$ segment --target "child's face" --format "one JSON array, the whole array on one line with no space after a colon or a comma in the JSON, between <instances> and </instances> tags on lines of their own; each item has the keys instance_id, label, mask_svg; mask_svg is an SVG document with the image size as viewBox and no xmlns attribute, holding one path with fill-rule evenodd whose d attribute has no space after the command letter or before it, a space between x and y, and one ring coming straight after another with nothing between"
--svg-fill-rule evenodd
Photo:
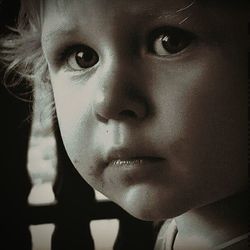
<instances>
[{"instance_id":1,"label":"child's face","mask_svg":"<svg viewBox=\"0 0 250 250\"><path fill-rule=\"evenodd\" d=\"M236 8L216 5L215 1L191 4L189 0L95 0L85 1L75 0L56 5L55 1L46 1L42 38L42 44L49 67L57 114L63 140L69 156L77 170L88 183L137 217L147 219L160 219L175 216L192 208L201 206L235 193L245 187L247 179L245 138L246 134L246 62L245 53L243 16Z\"/></svg>"}]
</instances>

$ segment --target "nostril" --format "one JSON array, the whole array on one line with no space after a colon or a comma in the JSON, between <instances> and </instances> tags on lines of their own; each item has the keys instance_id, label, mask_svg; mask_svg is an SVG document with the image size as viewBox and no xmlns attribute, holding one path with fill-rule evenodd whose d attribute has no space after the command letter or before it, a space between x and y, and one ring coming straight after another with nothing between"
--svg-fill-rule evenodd
<instances>
[{"instance_id":1,"label":"nostril","mask_svg":"<svg viewBox=\"0 0 250 250\"><path fill-rule=\"evenodd\" d=\"M96 114L97 120L98 120L103 123L107 123L108 121L108 119L102 116L97 113Z\"/></svg>"},{"instance_id":2,"label":"nostril","mask_svg":"<svg viewBox=\"0 0 250 250\"><path fill-rule=\"evenodd\" d=\"M124 110L118 114L120 115L118 116L128 117L133 118L137 118L137 117L136 113L131 110Z\"/></svg>"},{"instance_id":3,"label":"nostril","mask_svg":"<svg viewBox=\"0 0 250 250\"><path fill-rule=\"evenodd\" d=\"M117 119L117 120L129 118L138 118L137 114L134 112L130 110L123 110L125 111L121 111L118 115L118 116L113 115L113 119ZM97 113L96 112L96 116L97 120L103 123L108 123L108 122L110 118L107 118Z\"/></svg>"}]
</instances>

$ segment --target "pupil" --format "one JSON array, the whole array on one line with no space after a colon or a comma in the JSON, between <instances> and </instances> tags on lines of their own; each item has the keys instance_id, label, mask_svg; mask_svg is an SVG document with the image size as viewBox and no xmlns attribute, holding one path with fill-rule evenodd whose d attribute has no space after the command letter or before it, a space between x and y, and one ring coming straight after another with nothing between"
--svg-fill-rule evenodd
<instances>
[{"instance_id":1,"label":"pupil","mask_svg":"<svg viewBox=\"0 0 250 250\"><path fill-rule=\"evenodd\" d=\"M178 49L180 45L180 41L177 37L173 37L169 38L168 36L164 36L162 40L164 48L167 50L176 50Z\"/></svg>"},{"instance_id":2,"label":"pupil","mask_svg":"<svg viewBox=\"0 0 250 250\"><path fill-rule=\"evenodd\" d=\"M88 63L92 61L93 57L93 53L90 52L92 51L84 51L86 52L81 52L77 53L76 58L78 64L79 62L80 66L82 63L86 63L86 62Z\"/></svg>"}]
</instances>

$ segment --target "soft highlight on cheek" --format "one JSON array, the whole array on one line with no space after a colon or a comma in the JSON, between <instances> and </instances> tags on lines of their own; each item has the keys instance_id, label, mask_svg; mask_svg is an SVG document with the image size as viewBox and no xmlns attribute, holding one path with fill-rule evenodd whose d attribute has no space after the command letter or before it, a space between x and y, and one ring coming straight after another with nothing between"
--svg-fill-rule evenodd
<instances>
[{"instance_id":1,"label":"soft highlight on cheek","mask_svg":"<svg viewBox=\"0 0 250 250\"><path fill-rule=\"evenodd\" d=\"M83 124L87 122L87 116L90 112L90 108L89 99L93 96L92 89L82 85L71 82L71 78L67 77L63 74L53 75L52 72L51 77L52 87L54 95L55 103L58 117L61 122L61 127L65 127L64 132L72 138L72 133L76 132L80 130L81 123ZM76 130L74 129L79 128Z\"/></svg>"}]
</instances>

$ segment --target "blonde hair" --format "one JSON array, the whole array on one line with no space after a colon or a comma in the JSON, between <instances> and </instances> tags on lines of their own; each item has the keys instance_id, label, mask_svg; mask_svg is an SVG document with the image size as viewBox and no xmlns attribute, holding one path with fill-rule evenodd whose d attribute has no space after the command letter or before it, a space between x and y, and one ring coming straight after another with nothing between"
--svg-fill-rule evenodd
<instances>
[{"instance_id":1,"label":"blonde hair","mask_svg":"<svg viewBox=\"0 0 250 250\"><path fill-rule=\"evenodd\" d=\"M52 94L52 90L49 77L48 66L44 56L41 44L41 13L43 1L31 0L21 0L21 9L20 9L16 27L12 28L8 27L9 34L1 38L0 39L0 64L3 65L3 70L4 76L3 83L11 94L17 98L26 101L30 102L30 91L40 93L38 98L42 99L43 105L43 109L40 114L40 122L47 124L48 119L55 118L55 111L54 102ZM22 92L16 93L17 86L21 85ZM36 97L35 93L32 94Z\"/></svg>"},{"instance_id":2,"label":"blonde hair","mask_svg":"<svg viewBox=\"0 0 250 250\"><path fill-rule=\"evenodd\" d=\"M41 42L41 31L40 10L40 4L38 5L39 1L29 0L21 0L21 7L18 18L17 26L13 28L9 28L10 33L6 36L1 38L0 43L1 48L0 53L0 60L4 67L4 82L8 87L15 86L21 82L25 82L29 84L38 83L46 83L48 80L48 69L46 61L42 51Z\"/></svg>"}]
</instances>

